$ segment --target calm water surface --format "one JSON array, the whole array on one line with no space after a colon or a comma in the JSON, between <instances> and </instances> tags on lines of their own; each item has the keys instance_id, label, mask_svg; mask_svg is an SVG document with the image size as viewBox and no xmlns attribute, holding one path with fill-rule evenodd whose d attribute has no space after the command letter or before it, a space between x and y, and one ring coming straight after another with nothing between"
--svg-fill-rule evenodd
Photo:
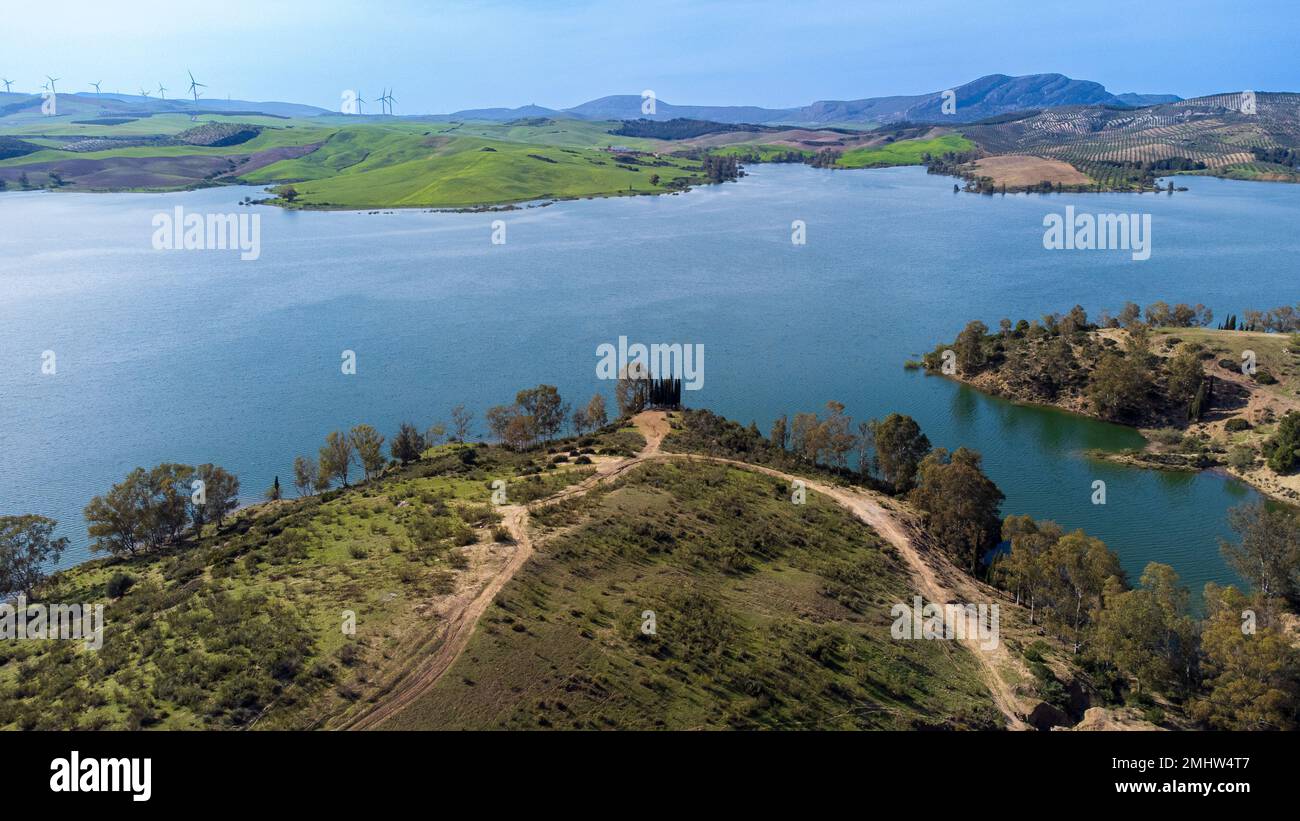
<instances>
[{"instance_id":1,"label":"calm water surface","mask_svg":"<svg viewBox=\"0 0 1300 821\"><path fill-rule=\"evenodd\" d=\"M969 319L1033 318L1080 303L1091 312L1159 299L1206 303L1218 314L1297 301L1294 260L1300 249L1300 187L1185 178L1190 191L1173 195L954 196L951 180L912 169L830 173L801 166L758 166L743 181L673 196L584 201L500 214L302 213L236 206L252 189L216 189L167 195L10 193L0 195L0 513L36 512L56 518L73 544L65 564L87 557L82 506L137 465L219 462L238 473L248 502L278 477L291 487L293 456L315 453L326 432L368 421L389 436L406 418L427 426L461 402L479 412L527 385L550 382L575 401L611 387L595 380L596 346L618 339L704 344L705 386L685 399L765 430L774 417L841 401L860 419L896 410L916 416L935 445L976 447L1007 496L1005 511L1051 518L1106 539L1135 576L1150 559L1172 564L1191 587L1235 579L1218 554L1227 508L1255 496L1247 487L1214 475L1150 472L1090 462L1080 451L1140 445L1133 431L1048 410L1018 407L900 367L903 361L952 336ZM244 263L235 252L153 251L151 218L178 205L200 211L252 210L262 215L262 258ZM1043 250L1042 215L1069 205L1088 211L1152 212L1154 253L1143 263L1124 253ZM357 352L358 374L344 377L338 366L343 349ZM489 243L493 219L508 221L506 245ZM1089 503L1094 479L1107 481L1108 505ZM807 223L807 245L791 245L791 221ZM57 354L57 375L41 375L41 354Z\"/></svg>"}]
</instances>

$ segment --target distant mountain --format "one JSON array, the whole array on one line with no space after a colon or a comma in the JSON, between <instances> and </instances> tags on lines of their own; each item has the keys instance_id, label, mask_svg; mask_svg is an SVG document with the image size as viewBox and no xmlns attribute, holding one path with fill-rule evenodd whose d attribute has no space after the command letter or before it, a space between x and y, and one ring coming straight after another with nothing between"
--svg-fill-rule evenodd
<instances>
[{"instance_id":1,"label":"distant mountain","mask_svg":"<svg viewBox=\"0 0 1300 821\"><path fill-rule=\"evenodd\" d=\"M643 114L641 95L610 95L559 111L533 106L511 109L501 108L454 112L447 119L508 120L526 116L566 116L595 120L647 119L660 120L683 118L728 123L823 125L839 123L881 124L906 120L920 122L971 122L1015 111L1078 105L1107 105L1137 107L1179 101L1179 96L1163 94L1112 94L1099 83L1069 78L1060 74L1038 74L1015 77L995 73L951 89L956 107L955 114L944 114L945 90L924 94L867 98L855 100L822 100L800 108L778 109L749 106L697 106L675 105L657 99L654 114Z\"/></svg>"},{"instance_id":2,"label":"distant mountain","mask_svg":"<svg viewBox=\"0 0 1300 821\"><path fill-rule=\"evenodd\" d=\"M1145 94L1125 93L1116 96L1124 104L1135 107L1143 107L1178 102L1182 99L1176 95L1160 94Z\"/></svg>"},{"instance_id":3,"label":"distant mountain","mask_svg":"<svg viewBox=\"0 0 1300 821\"><path fill-rule=\"evenodd\" d=\"M1038 74L1015 77L995 73L951 89L956 107L955 114L944 114L945 91L847 100L822 100L800 107L782 109L746 106L676 105L657 99L654 114L643 114L641 95L608 95L561 111L533 104L516 108L494 107L457 111L449 114L415 115L420 119L439 121L464 120L506 121L534 117L568 117L591 120L621 120L645 118L655 120L688 119L727 123L818 125L845 124L877 125L902 121L967 123L1016 111L1049 109L1075 105L1101 105L1139 107L1176 102L1182 98L1167 94L1112 94L1099 83L1069 78L1060 74ZM263 102L199 98L198 102L181 98L163 100L152 96L112 93L58 94L59 112L88 118L140 116L162 113L257 113L281 117L309 117L339 113L314 106L275 101ZM0 93L0 115L40 116L41 96L36 94Z\"/></svg>"},{"instance_id":4,"label":"distant mountain","mask_svg":"<svg viewBox=\"0 0 1300 821\"><path fill-rule=\"evenodd\" d=\"M311 117L332 112L315 106L277 101L261 102L199 98L198 102L181 98L165 100L150 96L110 93L99 95L91 93L61 93L57 95L58 113L90 117L119 117L142 116L165 113L257 113L280 117ZM39 117L42 98L40 94L0 93L0 116L28 114Z\"/></svg>"},{"instance_id":5,"label":"distant mountain","mask_svg":"<svg viewBox=\"0 0 1300 821\"><path fill-rule=\"evenodd\" d=\"M643 98L639 95L614 95L601 98L564 110L564 113L586 119L635 119L643 117L648 119L663 120L682 118L729 123L762 123L783 118L798 109L783 110L749 106L689 106L673 105L659 100L655 101L655 114L642 114Z\"/></svg>"}]
</instances>

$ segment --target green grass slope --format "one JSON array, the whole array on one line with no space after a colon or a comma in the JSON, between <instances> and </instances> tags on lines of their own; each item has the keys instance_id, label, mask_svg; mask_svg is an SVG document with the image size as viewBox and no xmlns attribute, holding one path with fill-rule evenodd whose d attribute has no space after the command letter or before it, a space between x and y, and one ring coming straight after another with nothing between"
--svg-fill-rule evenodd
<instances>
[{"instance_id":1,"label":"green grass slope","mask_svg":"<svg viewBox=\"0 0 1300 821\"><path fill-rule=\"evenodd\" d=\"M973 142L959 135L951 134L929 139L916 139L902 140L883 146L854 149L841 155L835 164L838 168L866 168L921 164L926 154L937 156L947 153L955 153L968 151L975 147Z\"/></svg>"},{"instance_id":2,"label":"green grass slope","mask_svg":"<svg viewBox=\"0 0 1300 821\"><path fill-rule=\"evenodd\" d=\"M412 650L439 630L438 603L475 587L480 569L502 559L494 528L500 517L490 504L492 480L505 478L512 503L546 496L591 474L592 467L567 462L556 466L545 452L516 454L495 446L449 445L428 452L425 459L350 488L247 508L220 530L162 552L129 559L98 559L63 572L38 593L40 602L104 604L104 646L91 652L79 641L0 641L0 729L219 729L312 727L349 711L409 659ZM585 440L594 453L626 454L642 445L635 433L611 431ZM108 580L123 573L135 582L119 599L106 594ZM355 636L343 633L343 611L356 614Z\"/></svg>"},{"instance_id":3,"label":"green grass slope","mask_svg":"<svg viewBox=\"0 0 1300 821\"><path fill-rule=\"evenodd\" d=\"M941 642L899 642L890 638L889 606L912 597L903 561L871 531L828 500L810 493L805 506L792 505L783 482L741 469L702 462L642 465L614 486L533 515L555 534L505 588L484 617L465 652L436 686L384 726L399 729L493 728L652 729L766 728L809 729L992 728L999 720L970 658ZM646 610L655 613L655 635L641 631Z\"/></svg>"}]
</instances>

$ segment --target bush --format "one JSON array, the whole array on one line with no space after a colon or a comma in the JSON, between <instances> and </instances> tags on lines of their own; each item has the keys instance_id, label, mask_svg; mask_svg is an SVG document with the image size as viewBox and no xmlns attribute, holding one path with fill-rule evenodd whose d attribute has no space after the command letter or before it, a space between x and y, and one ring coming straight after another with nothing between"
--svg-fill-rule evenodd
<instances>
[{"instance_id":1,"label":"bush","mask_svg":"<svg viewBox=\"0 0 1300 821\"><path fill-rule=\"evenodd\" d=\"M106 592L109 598L113 599L117 599L124 595L135 583L135 579L128 574L119 571L113 574L108 581L106 585Z\"/></svg>"},{"instance_id":2,"label":"bush","mask_svg":"<svg viewBox=\"0 0 1300 821\"><path fill-rule=\"evenodd\" d=\"M1255 459L1255 453L1250 447L1244 446L1236 446L1229 453L1227 461L1230 466L1239 470L1245 470L1253 467Z\"/></svg>"},{"instance_id":3,"label":"bush","mask_svg":"<svg viewBox=\"0 0 1300 821\"><path fill-rule=\"evenodd\" d=\"M1255 375L1254 378L1257 384L1266 385L1270 385L1277 384L1277 380L1270 372L1262 370L1258 370Z\"/></svg>"},{"instance_id":4,"label":"bush","mask_svg":"<svg viewBox=\"0 0 1300 821\"><path fill-rule=\"evenodd\" d=\"M496 526L492 532L494 542L505 544L511 544L515 542L514 538L506 526Z\"/></svg>"},{"instance_id":5,"label":"bush","mask_svg":"<svg viewBox=\"0 0 1300 821\"><path fill-rule=\"evenodd\" d=\"M368 553L365 548L365 547L359 544L354 544L349 547L349 555L354 559L363 559L367 557Z\"/></svg>"},{"instance_id":6,"label":"bush","mask_svg":"<svg viewBox=\"0 0 1300 821\"><path fill-rule=\"evenodd\" d=\"M1152 432L1150 439L1158 444L1169 446L1174 446L1182 444L1183 440L1183 433L1173 428L1163 428Z\"/></svg>"},{"instance_id":7,"label":"bush","mask_svg":"<svg viewBox=\"0 0 1300 821\"><path fill-rule=\"evenodd\" d=\"M1231 432L1237 432L1247 430L1252 427L1247 419L1240 417L1233 417L1225 422L1225 430Z\"/></svg>"}]
</instances>

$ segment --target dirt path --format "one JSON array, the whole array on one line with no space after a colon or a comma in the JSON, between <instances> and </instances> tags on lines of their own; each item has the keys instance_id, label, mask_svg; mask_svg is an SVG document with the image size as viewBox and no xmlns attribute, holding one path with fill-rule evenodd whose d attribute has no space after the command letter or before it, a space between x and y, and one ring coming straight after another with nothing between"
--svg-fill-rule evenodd
<instances>
[{"instance_id":1,"label":"dirt path","mask_svg":"<svg viewBox=\"0 0 1300 821\"><path fill-rule=\"evenodd\" d=\"M500 591L533 554L534 549L526 527L527 510L523 505L502 506L503 524L510 532L515 541L515 550L499 573L484 586L468 605L448 622L443 639L430 657L409 675L400 680L371 711L353 719L343 728L361 730L374 728L402 710L439 680L464 650L480 619Z\"/></svg>"},{"instance_id":2,"label":"dirt path","mask_svg":"<svg viewBox=\"0 0 1300 821\"><path fill-rule=\"evenodd\" d=\"M983 597L975 584L946 563L945 557L920 550L903 515L888 509L872 494L865 491L834 486L770 468L730 459L695 454L663 453L660 446L669 429L666 413L651 411L638 414L632 421L647 442L638 455L599 465L595 474L584 481L525 507L516 505L503 508L503 522L516 541L516 550L507 563L464 610L452 617L444 639L428 660L399 682L372 710L346 723L345 729L373 729L399 712L435 684L465 649L482 615L503 588L534 553L534 545L527 529L528 508L548 505L585 494L597 486L612 481L638 465L648 461L701 461L727 464L792 482L801 480L807 488L831 498L891 543L905 559L923 598L938 605L953 601L974 602ZM983 680L1011 729L1027 729L1018 700L997 669L1011 662L1003 644L991 650L982 648L977 638L968 639L963 642L979 662ZM957 581L951 586L942 581L943 576Z\"/></svg>"},{"instance_id":3,"label":"dirt path","mask_svg":"<svg viewBox=\"0 0 1300 821\"><path fill-rule=\"evenodd\" d=\"M802 481L807 488L828 497L843 507L893 545L903 557L915 579L918 591L926 601L942 605L949 602L974 603L989 597L973 581L951 566L945 557L920 548L903 514L886 509L874 494L861 490L834 486L774 469L735 460L694 454L664 454L661 458L724 463L782 479L788 482ZM996 705L1006 718L1009 729L1031 729L1023 720L1025 713L1013 691L1000 674L999 667L1014 664L1003 643L986 650L977 638L971 637L962 642L980 663L981 675ZM952 580L953 584L945 583L944 577Z\"/></svg>"},{"instance_id":4,"label":"dirt path","mask_svg":"<svg viewBox=\"0 0 1300 821\"><path fill-rule=\"evenodd\" d=\"M396 714L437 683L464 650L479 621L497 595L534 553L534 544L527 528L528 508L554 504L565 499L581 496L601 484L610 482L645 461L659 456L661 444L669 429L666 413L644 412L634 417L633 422L647 442L636 456L597 465L596 473L579 483L528 505L511 505L500 508L503 518L502 524L509 530L516 546L509 560L472 600L469 605L451 617L436 650L414 670L399 680L371 710L349 720L342 728L360 730L376 728Z\"/></svg>"}]
</instances>

